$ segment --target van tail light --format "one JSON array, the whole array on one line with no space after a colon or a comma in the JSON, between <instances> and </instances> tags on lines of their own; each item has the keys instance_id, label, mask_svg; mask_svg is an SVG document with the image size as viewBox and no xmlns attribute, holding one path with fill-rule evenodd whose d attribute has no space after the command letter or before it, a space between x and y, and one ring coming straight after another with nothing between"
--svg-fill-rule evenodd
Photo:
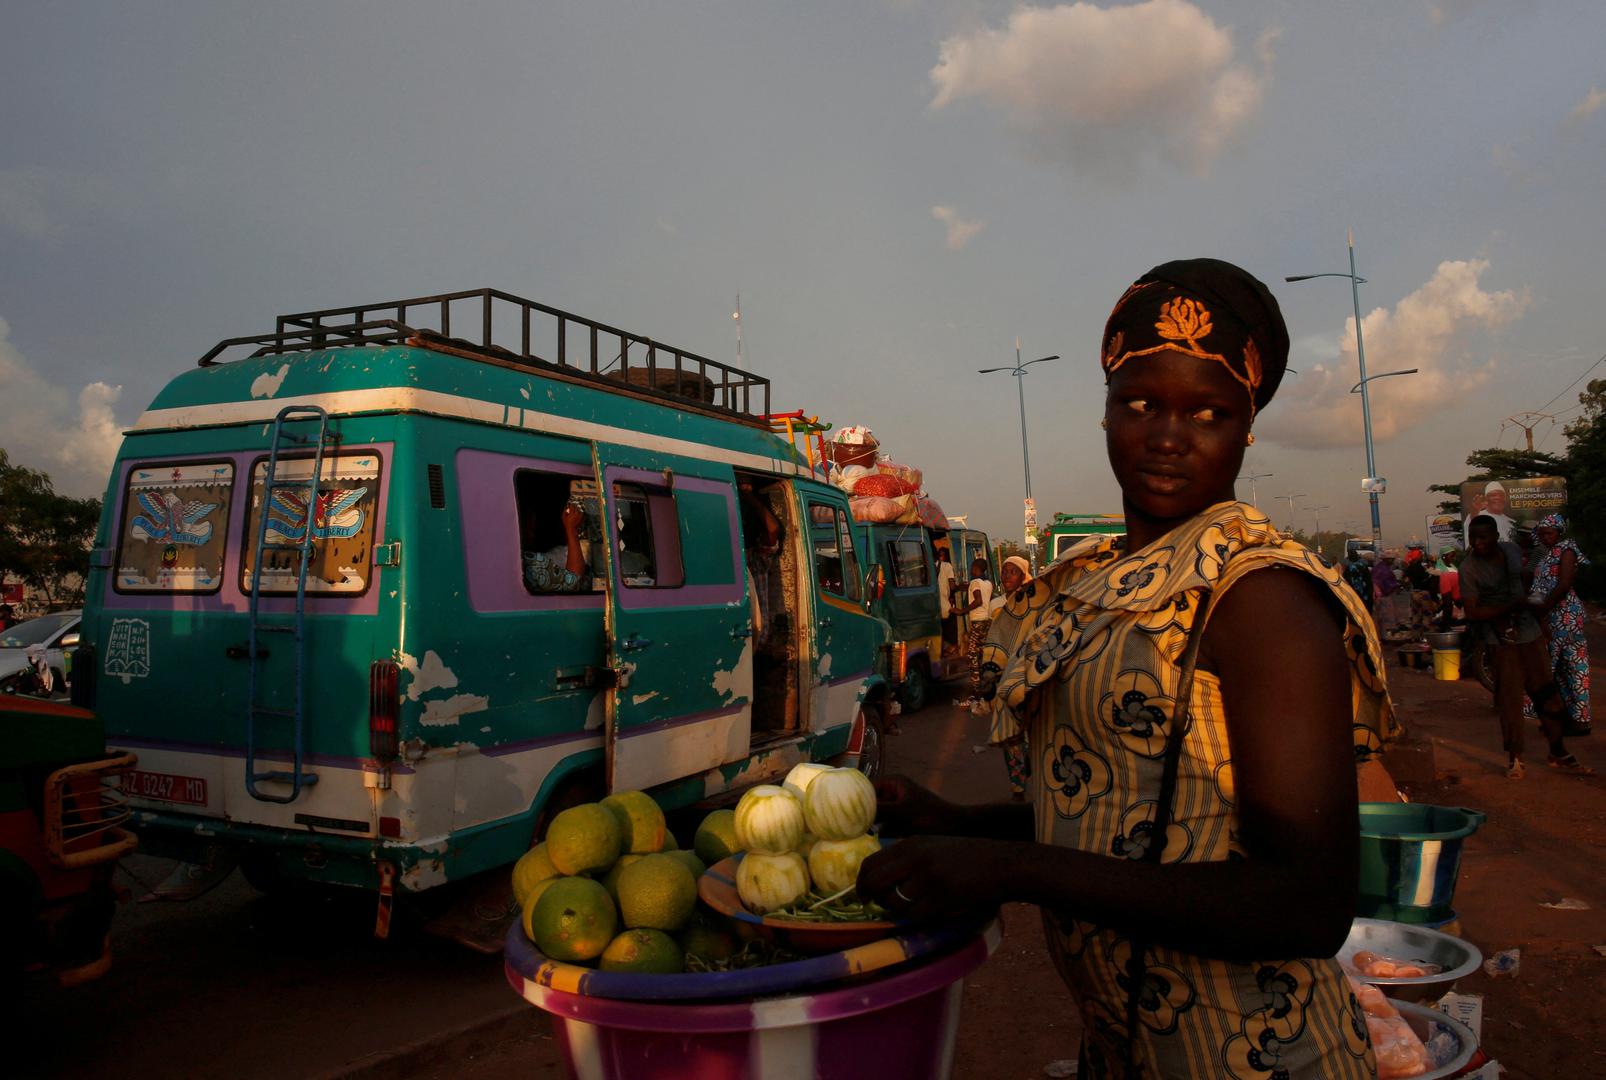
<instances>
[{"instance_id":1,"label":"van tail light","mask_svg":"<svg viewBox=\"0 0 1606 1080\"><path fill-rule=\"evenodd\" d=\"M372 663L370 673L369 719L370 753L376 762L383 765L395 761L398 751L399 678L399 665L393 660L382 660Z\"/></svg>"},{"instance_id":2,"label":"van tail light","mask_svg":"<svg viewBox=\"0 0 1606 1080\"><path fill-rule=\"evenodd\" d=\"M888 653L888 662L889 678L895 683L901 683L907 676L907 644L903 642L895 642L886 646Z\"/></svg>"}]
</instances>

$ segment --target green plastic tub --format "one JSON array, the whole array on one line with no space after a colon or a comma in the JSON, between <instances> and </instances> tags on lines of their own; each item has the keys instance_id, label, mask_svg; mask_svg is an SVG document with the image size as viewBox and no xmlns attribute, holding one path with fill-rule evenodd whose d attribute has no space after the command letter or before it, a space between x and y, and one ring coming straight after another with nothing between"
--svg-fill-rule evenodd
<instances>
[{"instance_id":1,"label":"green plastic tub","mask_svg":"<svg viewBox=\"0 0 1606 1080\"><path fill-rule=\"evenodd\" d=\"M1360 804L1359 916L1415 924L1439 923L1454 917L1453 898L1458 877L1462 842L1483 824L1487 815L1472 809L1392 802Z\"/></svg>"}]
</instances>

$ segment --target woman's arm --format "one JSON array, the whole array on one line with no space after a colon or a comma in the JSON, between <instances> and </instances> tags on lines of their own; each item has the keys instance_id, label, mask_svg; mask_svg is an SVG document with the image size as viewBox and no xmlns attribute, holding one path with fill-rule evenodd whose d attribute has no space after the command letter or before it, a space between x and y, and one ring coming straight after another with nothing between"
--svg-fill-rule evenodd
<instances>
[{"instance_id":1,"label":"woman's arm","mask_svg":"<svg viewBox=\"0 0 1606 1080\"><path fill-rule=\"evenodd\" d=\"M561 514L561 521L564 529L566 554L565 567L570 574L579 575L586 573L588 569L583 552L580 535L580 530L584 520L584 512L574 505L566 505Z\"/></svg>"},{"instance_id":2,"label":"woman's arm","mask_svg":"<svg viewBox=\"0 0 1606 1080\"><path fill-rule=\"evenodd\" d=\"M1301 573L1256 572L1221 596L1205 640L1207 659L1222 683L1233 761L1240 844L1248 856L1221 862L1157 865L1029 842L938 837L915 838L892 846L862 864L859 891L894 911L927 921L1009 900L1033 903L1127 933L1143 933L1159 944L1226 959L1332 955L1342 943L1354 915L1358 833L1353 754L1350 675L1335 607L1319 583Z\"/></svg>"}]
</instances>

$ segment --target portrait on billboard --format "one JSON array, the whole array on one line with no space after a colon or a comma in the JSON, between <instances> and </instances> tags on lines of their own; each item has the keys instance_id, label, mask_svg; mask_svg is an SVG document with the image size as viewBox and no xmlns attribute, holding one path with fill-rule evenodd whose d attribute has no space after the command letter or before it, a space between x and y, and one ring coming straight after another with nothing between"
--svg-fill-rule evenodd
<instances>
[{"instance_id":1,"label":"portrait on billboard","mask_svg":"<svg viewBox=\"0 0 1606 1080\"><path fill-rule=\"evenodd\" d=\"M1470 521L1476 516L1486 515L1495 520L1499 530L1499 540L1511 541L1513 531L1526 521L1536 521L1548 514L1562 511L1566 503L1566 481L1558 476L1505 480L1471 481L1460 486L1463 512L1462 533L1463 543L1469 546Z\"/></svg>"}]
</instances>

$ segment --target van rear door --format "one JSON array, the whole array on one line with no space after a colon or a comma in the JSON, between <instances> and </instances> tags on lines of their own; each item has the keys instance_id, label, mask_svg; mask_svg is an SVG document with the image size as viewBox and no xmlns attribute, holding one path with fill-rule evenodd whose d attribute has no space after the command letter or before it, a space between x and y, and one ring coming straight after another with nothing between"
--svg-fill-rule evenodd
<instances>
[{"instance_id":1,"label":"van rear door","mask_svg":"<svg viewBox=\"0 0 1606 1080\"><path fill-rule=\"evenodd\" d=\"M734 472L729 465L598 442L593 460L602 503L606 558L610 663L618 684L608 692L606 742L609 791L643 789L745 758L749 752L753 682L752 628Z\"/></svg>"}]
</instances>

